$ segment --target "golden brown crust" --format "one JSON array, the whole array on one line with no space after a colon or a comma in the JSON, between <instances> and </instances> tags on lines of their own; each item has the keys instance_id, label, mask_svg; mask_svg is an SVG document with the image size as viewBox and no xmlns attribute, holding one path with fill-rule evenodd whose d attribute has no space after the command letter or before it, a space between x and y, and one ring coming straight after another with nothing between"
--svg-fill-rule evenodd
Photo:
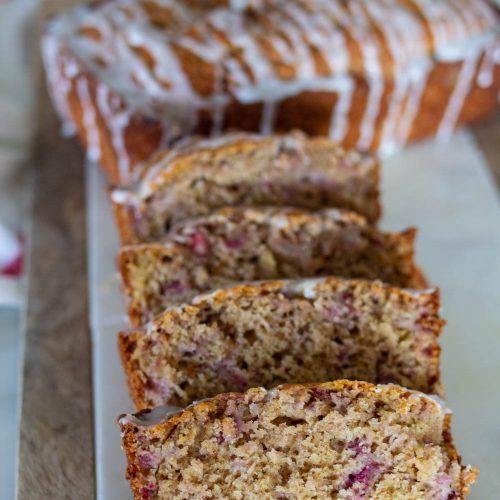
<instances>
[{"instance_id":1,"label":"golden brown crust","mask_svg":"<svg viewBox=\"0 0 500 500\"><path fill-rule=\"evenodd\" d=\"M171 254L172 250L171 248L167 249L164 245L160 244L137 244L139 245L125 246L121 248L117 256L117 267L122 279L122 284L126 295L131 296L133 290L130 277L129 263L134 261L142 250L155 254L159 257L162 256L167 256ZM142 312L133 301L130 301L128 308L128 315L132 326L141 326L143 323L142 316Z\"/></svg>"},{"instance_id":2,"label":"golden brown crust","mask_svg":"<svg viewBox=\"0 0 500 500\"><path fill-rule=\"evenodd\" d=\"M204 294L197 296L189 307L200 308L205 297L210 297L211 301L222 304L230 297L238 299L248 297L253 297L280 289L290 283L290 281L284 280L272 280L261 283L255 284L238 284L233 287L222 289L208 294ZM373 293L382 297L389 293L396 294L402 304L408 304L410 300L407 290L390 286L379 281L369 281L358 279L351 279L347 280L336 277L330 276L325 278L320 278L317 280L327 282L334 290L342 287L346 282L351 283L353 287L359 284L369 284L370 289ZM422 294L422 300L435 311L439 311L440 295L438 288L426 291L416 292ZM176 307L162 313L167 315L176 313ZM411 290L410 294L415 293Z\"/></svg>"},{"instance_id":3,"label":"golden brown crust","mask_svg":"<svg viewBox=\"0 0 500 500\"><path fill-rule=\"evenodd\" d=\"M141 336L143 332L139 331L125 331L119 333L117 338L118 342L118 348L122 365L125 371L127 380L127 384L130 396L133 401L142 402L141 408L144 408L144 385L140 382L138 373L133 364L133 361L130 355L134 348L134 344L139 336Z\"/></svg>"},{"instance_id":4,"label":"golden brown crust","mask_svg":"<svg viewBox=\"0 0 500 500\"><path fill-rule=\"evenodd\" d=\"M418 232L417 228L411 227L400 233L395 233L394 237L399 238L405 243L400 246L406 249L406 254L407 264L411 265L412 271L409 288L422 289L429 287L430 284L422 269L415 264L415 243Z\"/></svg>"},{"instance_id":5,"label":"golden brown crust","mask_svg":"<svg viewBox=\"0 0 500 500\"><path fill-rule=\"evenodd\" d=\"M371 395L385 393L389 395L402 397L401 403L399 408L403 413L408 407L407 399L413 392L398 386L392 385L378 385L360 381L337 380L332 382L300 384L284 384L271 391L279 391L292 397L296 394L304 394L308 392L312 389L323 389L335 392L341 392L347 389L355 389L366 395ZM168 431L176 425L182 422L189 420L197 415L212 411L217 410L217 403L221 401L225 402L230 399L240 400L242 395L250 393L257 389L251 389L245 393L227 393L218 395L214 398L194 404L179 412L160 424ZM446 429L449 430L451 420L447 419ZM449 431L446 436L447 441L452 437ZM266 392L265 389L260 389Z\"/></svg>"},{"instance_id":6,"label":"golden brown crust","mask_svg":"<svg viewBox=\"0 0 500 500\"><path fill-rule=\"evenodd\" d=\"M415 288L420 289L422 289L430 287L431 285L423 271L420 267L416 266L415 265L414 272L414 276L413 281L415 285Z\"/></svg>"},{"instance_id":7,"label":"golden brown crust","mask_svg":"<svg viewBox=\"0 0 500 500\"><path fill-rule=\"evenodd\" d=\"M139 239L134 229L134 225L128 205L121 203L116 203L110 195L109 198L114 215L120 239L122 245L129 245L139 243Z\"/></svg>"}]
</instances>

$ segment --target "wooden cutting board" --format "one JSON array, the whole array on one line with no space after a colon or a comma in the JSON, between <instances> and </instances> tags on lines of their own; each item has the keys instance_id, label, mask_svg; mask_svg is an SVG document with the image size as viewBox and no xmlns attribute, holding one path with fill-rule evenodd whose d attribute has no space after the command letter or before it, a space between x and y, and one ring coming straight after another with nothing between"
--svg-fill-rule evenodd
<instances>
[{"instance_id":1,"label":"wooden cutting board","mask_svg":"<svg viewBox=\"0 0 500 500\"><path fill-rule=\"evenodd\" d=\"M63 139L59 132L59 125L51 105L40 66L39 47L35 47L38 64L37 100L38 108L36 113L37 131L33 152L34 186L31 233L29 237L28 278L28 292L25 327L25 346L22 382L18 471L18 498L24 500L45 499L92 499L95 495L90 339L88 323L86 250L86 220L84 166L84 154L75 139ZM71 3L67 0L41 2L39 29L48 15Z\"/></svg>"}]
</instances>

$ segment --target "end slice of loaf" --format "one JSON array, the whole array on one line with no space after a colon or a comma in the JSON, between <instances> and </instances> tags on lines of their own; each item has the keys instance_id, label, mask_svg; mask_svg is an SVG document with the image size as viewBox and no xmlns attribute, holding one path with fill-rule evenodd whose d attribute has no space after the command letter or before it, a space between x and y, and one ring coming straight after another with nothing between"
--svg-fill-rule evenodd
<instances>
[{"instance_id":1,"label":"end slice of loaf","mask_svg":"<svg viewBox=\"0 0 500 500\"><path fill-rule=\"evenodd\" d=\"M235 282L272 279L311 277L334 275L351 278L378 279L399 287L420 288L426 284L413 259L415 230L410 229L402 233L384 233L371 226L358 214L333 209L316 212L282 208L254 208L228 207L205 217L194 219L173 228L163 243L142 244L123 247L118 255L118 265L126 293L130 300L129 315L133 325L143 324L172 304L186 302L202 292L228 286Z\"/></svg>"},{"instance_id":2,"label":"end slice of loaf","mask_svg":"<svg viewBox=\"0 0 500 500\"><path fill-rule=\"evenodd\" d=\"M273 387L281 383L316 382L338 379L363 380L376 383L394 383L429 393L439 393L439 347L437 340L444 322L439 316L439 294L437 290L417 292L387 287L378 282L326 278L317 280L278 281L238 286L196 298L193 304L169 309L142 330L119 333L119 345L131 395L138 410L163 405L183 405L224 392L242 391L255 386Z\"/></svg>"},{"instance_id":3,"label":"end slice of loaf","mask_svg":"<svg viewBox=\"0 0 500 500\"><path fill-rule=\"evenodd\" d=\"M308 138L300 132L279 136L262 136L240 133L209 140L198 140L159 154L144 168L133 188L112 191L111 196L123 244L152 241L162 237L172 224L185 219L206 214L223 206L273 205L282 206L295 206L314 210L329 207L345 208L359 212L373 222L378 219L380 212L378 193L379 165L373 158L354 151L347 151L325 138Z\"/></svg>"},{"instance_id":4,"label":"end slice of loaf","mask_svg":"<svg viewBox=\"0 0 500 500\"><path fill-rule=\"evenodd\" d=\"M371 498L403 500L440 499L463 499L477 472L469 466L463 467L452 441L450 430L450 413L438 400L395 386L375 385L344 380L331 383L281 386L272 390L252 389L244 393L223 394L169 415L165 408L119 417L124 447L128 461L127 475L136 499L175 499L198 498L259 499L266 498L287 499L338 498L352 499Z\"/></svg>"}]
</instances>

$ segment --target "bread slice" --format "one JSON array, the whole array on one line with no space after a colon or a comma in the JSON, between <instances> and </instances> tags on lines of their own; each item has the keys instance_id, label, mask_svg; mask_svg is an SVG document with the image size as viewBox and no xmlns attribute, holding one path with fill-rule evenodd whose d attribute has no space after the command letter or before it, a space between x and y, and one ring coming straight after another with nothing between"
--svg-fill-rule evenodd
<instances>
[{"instance_id":1,"label":"bread slice","mask_svg":"<svg viewBox=\"0 0 500 500\"><path fill-rule=\"evenodd\" d=\"M233 207L222 209L208 216L194 219L173 228L163 243L145 244L123 247L119 253L118 264L126 293L130 299L129 315L133 325L143 324L172 304L188 301L202 292L231 285L238 281L325 276L330 275L369 279L378 279L397 286L412 288L425 287L425 281L413 261L415 230L411 229L399 234L384 233L372 227L359 214L331 209L314 213L296 209L276 208L251 208Z\"/></svg>"},{"instance_id":2,"label":"bread slice","mask_svg":"<svg viewBox=\"0 0 500 500\"><path fill-rule=\"evenodd\" d=\"M457 125L475 121L497 108L500 85L500 65L496 54L500 19L493 0L108 0L95 2L79 2L77 6L54 18L46 28L41 44L50 93L67 132L76 131L91 158L104 166L114 182L127 183L140 163L150 158L155 151L178 137L199 133L207 135L234 128L267 132L300 128L311 134L330 137L351 147L392 152L411 141L437 134L446 138Z\"/></svg>"},{"instance_id":3,"label":"bread slice","mask_svg":"<svg viewBox=\"0 0 500 500\"><path fill-rule=\"evenodd\" d=\"M471 466L463 467L453 443L450 431L451 414L438 400L399 387L341 380L329 383L281 386L270 391L259 388L242 393L223 394L170 415L165 407L118 418L128 462L127 475L136 499L182 499L193 498L260 499L356 499L373 498L389 500L462 499L477 473Z\"/></svg>"},{"instance_id":4,"label":"bread slice","mask_svg":"<svg viewBox=\"0 0 500 500\"><path fill-rule=\"evenodd\" d=\"M437 290L417 292L388 287L376 282L325 278L316 280L278 281L238 286L196 298L193 304L169 309L142 330L119 333L119 346L131 394L137 410L162 405L184 405L222 392L242 391L255 386L273 387L281 383L328 381L341 378L379 383L390 382L429 393L439 393L439 347L437 340L444 322L439 316L439 294Z\"/></svg>"},{"instance_id":5,"label":"bread slice","mask_svg":"<svg viewBox=\"0 0 500 500\"><path fill-rule=\"evenodd\" d=\"M326 138L308 138L299 132L280 136L261 136L249 134L232 134L220 138L194 141L159 154L145 166L133 188L114 190L111 195L123 244L151 241L161 238L173 223L192 217L203 215L223 206L274 205L290 205L314 210L326 207L346 208L361 213L372 222L378 219L380 212L378 187L379 167L374 158L354 151L347 151Z\"/></svg>"}]
</instances>

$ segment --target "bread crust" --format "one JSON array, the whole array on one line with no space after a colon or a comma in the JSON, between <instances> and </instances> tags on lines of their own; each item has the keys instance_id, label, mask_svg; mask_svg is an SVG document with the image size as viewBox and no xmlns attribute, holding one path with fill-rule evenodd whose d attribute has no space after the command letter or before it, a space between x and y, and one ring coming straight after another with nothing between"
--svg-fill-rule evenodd
<instances>
[{"instance_id":1,"label":"bread crust","mask_svg":"<svg viewBox=\"0 0 500 500\"><path fill-rule=\"evenodd\" d=\"M116 225L121 243L123 245L127 245L136 244L140 242L136 231L134 222L130 208L127 204L114 202L112 195L111 197L112 189L108 190L110 202L114 216Z\"/></svg>"},{"instance_id":2,"label":"bread crust","mask_svg":"<svg viewBox=\"0 0 500 500\"><path fill-rule=\"evenodd\" d=\"M405 247L412 250L408 254L408 262L413 262L415 259L415 253L414 249L418 231L415 227L411 227L400 233L394 233L399 237L405 242ZM414 263L413 270L411 280L410 288L423 289L430 287L431 285L423 270L418 266Z\"/></svg>"},{"instance_id":3,"label":"bread crust","mask_svg":"<svg viewBox=\"0 0 500 500\"><path fill-rule=\"evenodd\" d=\"M134 344L143 333L141 330L127 330L119 333L117 337L117 344L120 357L126 375L128 391L133 401L144 401L144 385L141 381L132 359L131 354L134 348Z\"/></svg>"}]
</instances>

